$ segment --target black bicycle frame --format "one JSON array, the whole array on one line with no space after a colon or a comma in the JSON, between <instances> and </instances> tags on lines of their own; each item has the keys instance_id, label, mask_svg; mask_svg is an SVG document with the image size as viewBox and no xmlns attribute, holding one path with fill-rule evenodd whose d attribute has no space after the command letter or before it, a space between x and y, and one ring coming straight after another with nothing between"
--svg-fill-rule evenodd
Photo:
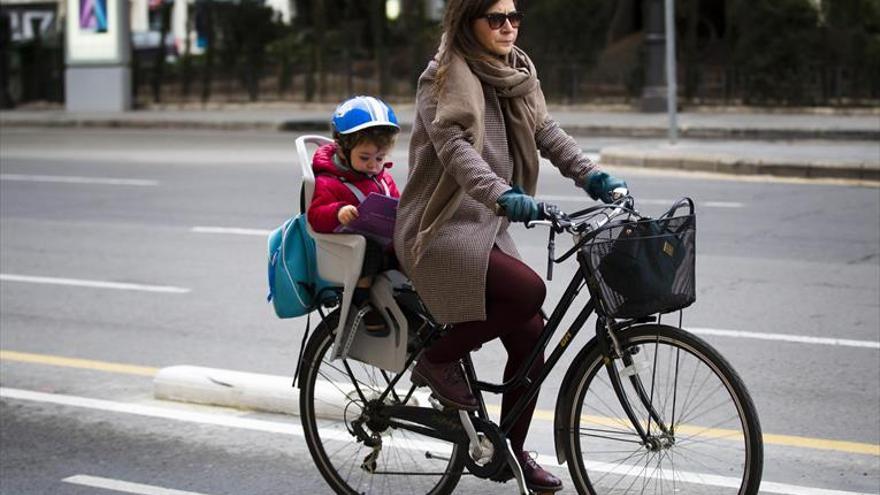
<instances>
[{"instance_id":1,"label":"black bicycle frame","mask_svg":"<svg viewBox=\"0 0 880 495\"><path fill-rule=\"evenodd\" d=\"M543 353L574 301L586 285L584 272L586 268L582 259L583 253L578 253L579 268L573 276L556 307L545 324L538 342L528 358L525 366L520 367L515 376L500 385L477 380L472 360L469 353L464 359L466 376L474 389L481 406L478 413L481 419L489 421L482 392L500 394L521 386L527 387L527 391L515 404L511 412L502 421L500 428L504 434L508 434L527 406L539 393L541 385L597 307L593 297L588 300L546 361L539 376L534 380L527 377L528 370L532 368L539 355ZM626 395L612 359L607 361L606 366L616 395L628 417L643 441L647 442L648 435L638 420ZM668 429L654 409L637 375L630 378L643 404L664 434ZM602 317L596 331L599 344L604 355L614 356L615 351L607 336L612 330L604 326ZM394 393L394 387L404 374L400 373L390 382L386 374L387 387L376 401L381 404L390 393ZM414 420L407 411L416 407L400 405L393 407L394 412L390 416ZM433 323L423 339L427 344L436 338L442 326ZM407 358L404 369L408 369L426 348L424 347ZM352 375L352 382L362 400L367 401ZM431 432L419 427L420 433L438 438L438 432ZM406 404L414 390L414 385L401 403ZM422 421L414 421L423 424L424 418L416 414ZM445 431L440 436L448 435L453 432Z\"/></svg>"},{"instance_id":2,"label":"black bicycle frame","mask_svg":"<svg viewBox=\"0 0 880 495\"><path fill-rule=\"evenodd\" d=\"M511 412L502 421L500 427L504 434L508 434L527 406L537 395L543 382L555 366L570 343L579 332L596 308L596 303L592 297L586 303L545 363L539 376L533 381L526 376L538 357L543 352L576 298L585 285L585 276L586 264L582 259L583 253L578 253L579 269L573 276L561 298L543 329L538 343L527 360L527 364L521 367L513 378L499 385L476 380L472 361L469 354L465 360L465 367L469 379L477 391L478 399L481 405L480 412L482 417L486 408L481 392L503 393L520 386L528 387L526 393L515 403ZM626 395L612 359L607 359L606 366L615 394L632 424L643 441L647 442L649 435L638 420ZM630 380L646 410L664 433L668 433L668 429L654 408L638 376L632 376ZM603 356L614 356L616 351L606 337L614 330L605 327L605 318L601 318L597 323L596 334ZM633 363L627 361L628 356L620 356L627 366Z\"/></svg>"}]
</instances>

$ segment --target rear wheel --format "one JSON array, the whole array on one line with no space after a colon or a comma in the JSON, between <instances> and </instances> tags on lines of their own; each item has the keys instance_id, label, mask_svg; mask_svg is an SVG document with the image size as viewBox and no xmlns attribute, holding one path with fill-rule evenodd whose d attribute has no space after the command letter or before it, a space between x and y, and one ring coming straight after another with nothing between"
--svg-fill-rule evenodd
<instances>
[{"instance_id":1,"label":"rear wheel","mask_svg":"<svg viewBox=\"0 0 880 495\"><path fill-rule=\"evenodd\" d=\"M300 382L300 413L306 441L313 459L322 475L336 493L355 494L447 494L453 491L462 474L464 452L455 445L399 428L390 427L370 418L369 411L379 407L378 398L393 378L394 374L354 360L329 360L338 314L334 313L316 327L304 353ZM385 398L385 403L401 403L411 386L408 375L396 385L397 393Z\"/></svg>"},{"instance_id":2,"label":"rear wheel","mask_svg":"<svg viewBox=\"0 0 880 495\"><path fill-rule=\"evenodd\" d=\"M586 352L567 392L573 399L565 419L565 446L570 471L578 492L600 495L613 493L756 494L760 483L763 458L761 430L756 410L741 379L721 355L698 337L678 328L659 325L644 325L621 332L618 336L621 352L630 358L612 361L612 371L620 376L623 388L638 420L648 435L648 442L643 442L616 396L601 352L596 345Z\"/></svg>"}]
</instances>

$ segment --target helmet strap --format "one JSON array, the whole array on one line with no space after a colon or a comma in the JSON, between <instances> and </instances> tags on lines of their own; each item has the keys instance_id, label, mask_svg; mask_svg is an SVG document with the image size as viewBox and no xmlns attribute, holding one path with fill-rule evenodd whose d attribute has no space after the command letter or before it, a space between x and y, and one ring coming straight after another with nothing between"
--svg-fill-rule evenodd
<instances>
[{"instance_id":1,"label":"helmet strap","mask_svg":"<svg viewBox=\"0 0 880 495\"><path fill-rule=\"evenodd\" d=\"M351 150L345 149L343 146L339 145L336 152L339 159L343 161L342 165L353 170L351 159Z\"/></svg>"}]
</instances>

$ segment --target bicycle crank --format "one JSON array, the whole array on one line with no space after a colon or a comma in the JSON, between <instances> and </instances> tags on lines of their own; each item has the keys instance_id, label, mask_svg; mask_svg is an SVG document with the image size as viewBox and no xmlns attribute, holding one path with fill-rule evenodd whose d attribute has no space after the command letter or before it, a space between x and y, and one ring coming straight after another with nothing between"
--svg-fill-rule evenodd
<instances>
[{"instance_id":1,"label":"bicycle crank","mask_svg":"<svg viewBox=\"0 0 880 495\"><path fill-rule=\"evenodd\" d=\"M465 441L459 445L469 453L465 458L465 465L472 474L479 478L485 479L495 477L506 464L506 440L503 434L497 426L472 416L464 411L460 411L460 417L466 433Z\"/></svg>"}]
</instances>

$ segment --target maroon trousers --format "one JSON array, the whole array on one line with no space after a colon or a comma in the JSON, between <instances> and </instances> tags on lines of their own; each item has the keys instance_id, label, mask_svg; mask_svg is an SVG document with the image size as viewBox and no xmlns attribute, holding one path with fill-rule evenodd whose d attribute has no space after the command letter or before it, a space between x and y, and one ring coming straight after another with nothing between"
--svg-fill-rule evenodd
<instances>
[{"instance_id":1,"label":"maroon trousers","mask_svg":"<svg viewBox=\"0 0 880 495\"><path fill-rule=\"evenodd\" d=\"M496 245L490 253L486 284L486 299L487 319L483 321L474 321L457 324L443 337L433 344L426 352L431 362L448 362L462 358L475 347L499 337L508 354L508 358L504 373L504 381L511 379L521 367L525 366L527 358L538 342L543 326L540 310L546 294L546 289L542 279L524 263L505 254ZM514 425L509 435L512 446L517 452L522 450L537 401L537 396L526 408ZM503 394L501 418L503 422L525 390L523 386ZM530 378L536 379L544 363L543 352L537 359L529 373Z\"/></svg>"}]
</instances>

